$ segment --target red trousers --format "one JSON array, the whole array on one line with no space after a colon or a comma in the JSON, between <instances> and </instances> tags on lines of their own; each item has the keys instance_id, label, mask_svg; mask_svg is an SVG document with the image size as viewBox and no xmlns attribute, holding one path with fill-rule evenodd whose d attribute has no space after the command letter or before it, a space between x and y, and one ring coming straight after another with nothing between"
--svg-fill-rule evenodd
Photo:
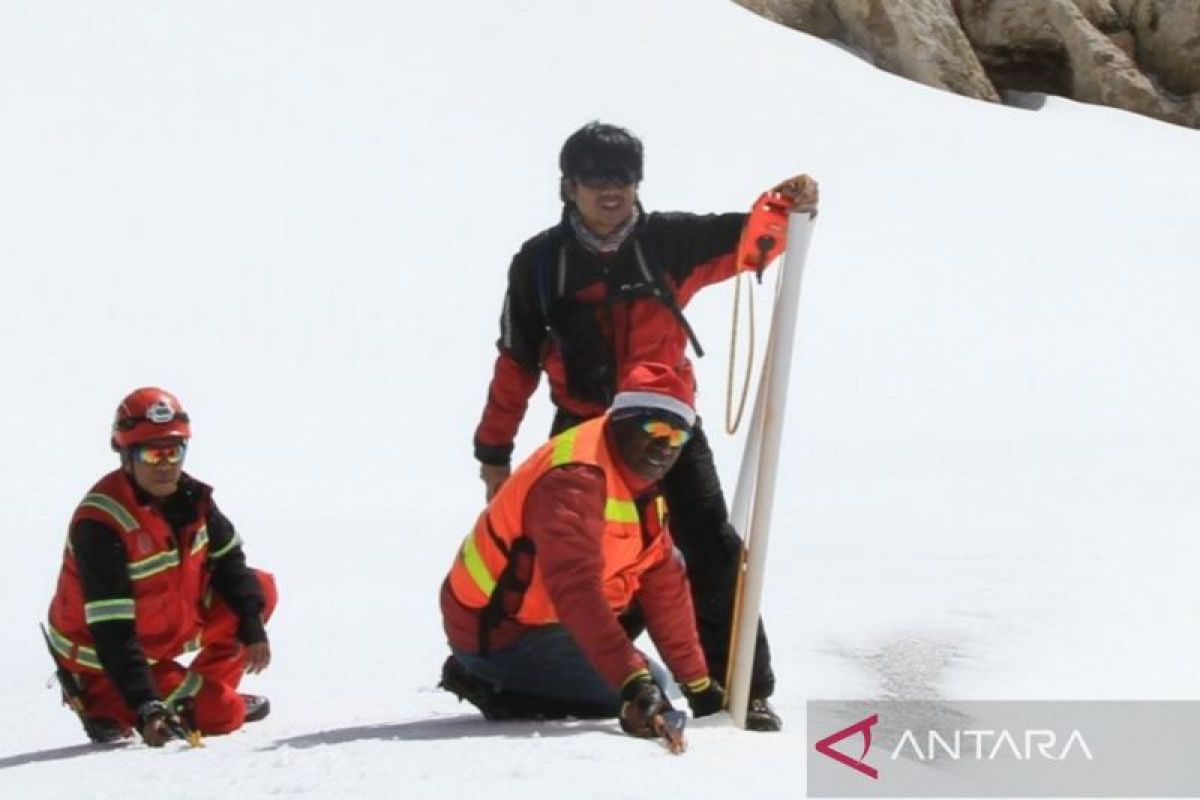
<instances>
[{"instance_id":1,"label":"red trousers","mask_svg":"<svg viewBox=\"0 0 1200 800\"><path fill-rule=\"evenodd\" d=\"M203 734L222 734L238 729L243 724L245 711L244 701L236 690L243 673L245 658L244 647L236 636L238 618L222 600L214 595L212 604L203 611L200 650L187 669L169 658L150 666L151 677L161 697L168 699L193 698L194 724ZM116 687L107 675L77 674L83 689L85 714L90 717L105 717L115 720L123 727L135 727L137 714L128 708ZM264 620L269 619L276 605L277 593L273 575L255 569L265 597ZM178 698L170 697L178 691Z\"/></svg>"}]
</instances>

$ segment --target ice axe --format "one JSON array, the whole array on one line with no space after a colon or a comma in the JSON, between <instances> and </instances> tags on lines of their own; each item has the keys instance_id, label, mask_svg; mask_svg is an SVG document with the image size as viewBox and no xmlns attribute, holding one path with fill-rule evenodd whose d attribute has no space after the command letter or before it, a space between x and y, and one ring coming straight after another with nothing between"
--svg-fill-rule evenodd
<instances>
[{"instance_id":1,"label":"ice axe","mask_svg":"<svg viewBox=\"0 0 1200 800\"><path fill-rule=\"evenodd\" d=\"M678 710L668 710L653 716L652 721L653 729L658 736L664 740L667 748L673 754L681 754L686 751L687 746L684 731L687 720L686 712Z\"/></svg>"}]
</instances>

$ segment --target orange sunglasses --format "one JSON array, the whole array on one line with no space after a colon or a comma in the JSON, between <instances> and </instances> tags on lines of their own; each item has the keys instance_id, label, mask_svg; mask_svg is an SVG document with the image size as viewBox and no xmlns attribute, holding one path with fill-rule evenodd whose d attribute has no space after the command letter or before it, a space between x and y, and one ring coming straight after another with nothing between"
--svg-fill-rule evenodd
<instances>
[{"instance_id":1,"label":"orange sunglasses","mask_svg":"<svg viewBox=\"0 0 1200 800\"><path fill-rule=\"evenodd\" d=\"M666 438L671 448L680 448L689 441L692 435L692 430L687 428L678 428L661 419L649 418L642 423L641 429L652 438Z\"/></svg>"},{"instance_id":2,"label":"orange sunglasses","mask_svg":"<svg viewBox=\"0 0 1200 800\"><path fill-rule=\"evenodd\" d=\"M155 446L141 445L132 448L132 457L141 463L154 466L165 462L174 465L182 462L186 454L187 443L181 442L176 444Z\"/></svg>"}]
</instances>

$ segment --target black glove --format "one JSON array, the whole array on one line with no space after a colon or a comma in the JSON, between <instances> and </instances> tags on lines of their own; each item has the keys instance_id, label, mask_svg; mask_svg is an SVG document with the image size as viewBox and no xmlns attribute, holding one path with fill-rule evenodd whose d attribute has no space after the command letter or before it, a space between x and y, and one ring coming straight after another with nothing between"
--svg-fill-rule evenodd
<instances>
[{"instance_id":1,"label":"black glove","mask_svg":"<svg viewBox=\"0 0 1200 800\"><path fill-rule=\"evenodd\" d=\"M140 734L147 745L151 747L163 747L168 741L179 737L179 733L182 729L182 725L178 717L161 700L154 700L142 704L137 711L137 727Z\"/></svg>"},{"instance_id":2,"label":"black glove","mask_svg":"<svg viewBox=\"0 0 1200 800\"><path fill-rule=\"evenodd\" d=\"M631 735L641 737L653 737L658 735L654 722L654 718L664 712L673 709L662 691L649 675L641 675L628 682L622 690L621 695L623 701L620 709L619 720L622 730Z\"/></svg>"},{"instance_id":3,"label":"black glove","mask_svg":"<svg viewBox=\"0 0 1200 800\"><path fill-rule=\"evenodd\" d=\"M706 678L683 687L683 691L694 718L701 718L722 711L725 705L726 695L722 686L714 680Z\"/></svg>"}]
</instances>

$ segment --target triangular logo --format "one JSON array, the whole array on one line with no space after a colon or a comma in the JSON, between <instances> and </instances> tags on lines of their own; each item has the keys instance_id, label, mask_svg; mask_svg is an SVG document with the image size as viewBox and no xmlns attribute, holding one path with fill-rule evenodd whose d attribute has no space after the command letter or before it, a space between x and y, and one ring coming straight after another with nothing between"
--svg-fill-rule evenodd
<instances>
[{"instance_id":1,"label":"triangular logo","mask_svg":"<svg viewBox=\"0 0 1200 800\"><path fill-rule=\"evenodd\" d=\"M871 747L871 729L878 721L878 713L873 715L834 733L816 743L815 748L818 752L858 771L874 779L878 779L878 770L865 763L865 759ZM839 751L832 749L833 745L856 734L862 734L863 740L862 753L857 760Z\"/></svg>"}]
</instances>

